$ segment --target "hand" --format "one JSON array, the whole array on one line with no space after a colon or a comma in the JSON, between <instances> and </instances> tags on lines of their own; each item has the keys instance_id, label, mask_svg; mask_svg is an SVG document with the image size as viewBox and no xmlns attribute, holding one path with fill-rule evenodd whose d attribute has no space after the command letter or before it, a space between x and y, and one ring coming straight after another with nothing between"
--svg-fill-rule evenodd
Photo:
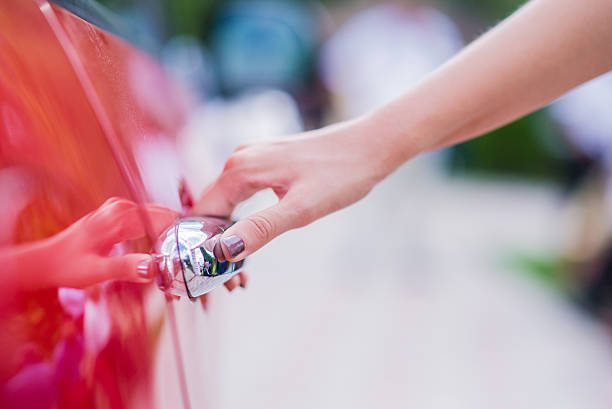
<instances>
[{"instance_id":1,"label":"hand","mask_svg":"<svg viewBox=\"0 0 612 409\"><path fill-rule=\"evenodd\" d=\"M225 231L221 239L224 256L231 261L238 261L257 250L277 236L291 229L304 226L328 214L345 207L364 197L376 183L386 176L395 167L386 161L390 156L383 145L376 142L376 135L371 124L365 120L357 120L283 139L242 145L229 157L221 174L204 192L201 198L194 208L194 213L229 216L237 204L262 189L272 188L279 200L276 204L238 222Z\"/></svg>"},{"instance_id":2,"label":"hand","mask_svg":"<svg viewBox=\"0 0 612 409\"><path fill-rule=\"evenodd\" d=\"M114 245L129 240L145 236L145 230L138 205L126 199L110 198L101 207L80 219L64 230L50 238L0 250L0 259L3 265L8 267L9 280L21 291L28 291L45 288L62 287L82 288L111 279L144 283L153 280L156 272L149 254L129 254L117 256L108 256ZM177 218L178 214L171 210L148 203L143 209L151 221L154 234L159 234Z\"/></svg>"}]
</instances>

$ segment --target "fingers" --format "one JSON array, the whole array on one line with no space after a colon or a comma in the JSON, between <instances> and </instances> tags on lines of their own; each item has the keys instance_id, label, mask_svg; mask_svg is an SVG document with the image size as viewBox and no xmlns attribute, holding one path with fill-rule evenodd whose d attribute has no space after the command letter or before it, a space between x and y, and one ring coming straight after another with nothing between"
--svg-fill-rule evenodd
<instances>
[{"instance_id":1,"label":"fingers","mask_svg":"<svg viewBox=\"0 0 612 409\"><path fill-rule=\"evenodd\" d=\"M237 204L247 199L260 190L270 187L282 191L284 186L288 183L287 174L288 170L286 166L279 165L278 152L265 144L251 144L239 146L227 160L220 176L210 185L205 190L201 198L192 210L197 214L224 216L229 216ZM284 170L278 173L279 168Z\"/></svg>"},{"instance_id":2,"label":"fingers","mask_svg":"<svg viewBox=\"0 0 612 409\"><path fill-rule=\"evenodd\" d=\"M224 192L225 189L219 178L205 189L200 199L192 209L195 214L221 216L229 216L233 209L232 201Z\"/></svg>"},{"instance_id":3,"label":"fingers","mask_svg":"<svg viewBox=\"0 0 612 409\"><path fill-rule=\"evenodd\" d=\"M100 249L103 253L109 246L122 241L135 239L144 236L147 232L142 218L147 217L151 223L152 233L157 236L170 225L171 225L178 216L177 212L163 207L151 204L147 204L142 208L133 202L125 199L115 198L111 198L104 203L99 209L87 217L83 226L85 226L87 231L85 234L91 237L98 237Z\"/></svg>"},{"instance_id":4,"label":"fingers","mask_svg":"<svg viewBox=\"0 0 612 409\"><path fill-rule=\"evenodd\" d=\"M236 275L224 283L224 285L230 292L232 291L239 286L240 282L238 275Z\"/></svg>"},{"instance_id":5,"label":"fingers","mask_svg":"<svg viewBox=\"0 0 612 409\"><path fill-rule=\"evenodd\" d=\"M146 254L129 254L124 256L108 257L93 255L79 258L79 263L61 271L61 274L56 274L50 275L51 281L49 285L53 287L63 287L82 288L109 280L120 280L141 283L146 283L152 281L157 273L157 270L151 256Z\"/></svg>"},{"instance_id":6,"label":"fingers","mask_svg":"<svg viewBox=\"0 0 612 409\"><path fill-rule=\"evenodd\" d=\"M245 288L247 287L249 277L247 272L243 271L242 271L238 273L240 287Z\"/></svg>"},{"instance_id":7,"label":"fingers","mask_svg":"<svg viewBox=\"0 0 612 409\"><path fill-rule=\"evenodd\" d=\"M224 285L230 292L237 288L237 287L246 288L248 281L248 273L244 271L241 271L225 283L224 284Z\"/></svg>"},{"instance_id":8,"label":"fingers","mask_svg":"<svg viewBox=\"0 0 612 409\"><path fill-rule=\"evenodd\" d=\"M275 205L263 210L237 222L223 233L220 242L226 259L234 262L241 260L256 251L277 236L291 229L305 224L304 218L306 217L305 213L299 211L296 203L286 197Z\"/></svg>"},{"instance_id":9,"label":"fingers","mask_svg":"<svg viewBox=\"0 0 612 409\"><path fill-rule=\"evenodd\" d=\"M266 150L253 150L248 147L238 148L227 161L221 175L204 192L200 200L193 209L194 213L229 217L237 204L245 200L258 191L268 187L272 188L280 199L279 203L238 222L224 233L218 245L225 259L232 261L238 261L257 250L278 235L296 226L296 206L290 206L289 193L289 184L286 178L286 171L279 175L278 169L269 167L269 163L277 163L276 159L272 161L267 160L270 152ZM234 282L230 282L225 286L232 286Z\"/></svg>"},{"instance_id":10,"label":"fingers","mask_svg":"<svg viewBox=\"0 0 612 409\"><path fill-rule=\"evenodd\" d=\"M225 283L224 282L224 286L231 292L239 286L242 288L246 288L247 283L248 279L248 275L245 271L241 271ZM209 296L210 292L201 296L199 300L204 311L208 311Z\"/></svg>"},{"instance_id":11,"label":"fingers","mask_svg":"<svg viewBox=\"0 0 612 409\"><path fill-rule=\"evenodd\" d=\"M163 231L173 224L175 220L179 217L179 213L167 208L160 206L150 204L146 204L144 209L150 220L152 225L153 233L156 237L160 235Z\"/></svg>"},{"instance_id":12,"label":"fingers","mask_svg":"<svg viewBox=\"0 0 612 409\"><path fill-rule=\"evenodd\" d=\"M134 253L121 256L111 257L104 257L100 265L100 271L109 279L113 279L141 283L146 283L153 280L158 272L157 267L151 255Z\"/></svg>"},{"instance_id":13,"label":"fingers","mask_svg":"<svg viewBox=\"0 0 612 409\"><path fill-rule=\"evenodd\" d=\"M207 311L208 309L208 293L206 294L202 294L204 295L200 296L200 302L202 307L204 311Z\"/></svg>"},{"instance_id":14,"label":"fingers","mask_svg":"<svg viewBox=\"0 0 612 409\"><path fill-rule=\"evenodd\" d=\"M203 215L226 216L230 215L237 204L247 199L260 190L266 188L265 183L257 183L242 174L241 172L233 170L225 170L218 179L206 188L197 204L193 208L194 213Z\"/></svg>"}]
</instances>

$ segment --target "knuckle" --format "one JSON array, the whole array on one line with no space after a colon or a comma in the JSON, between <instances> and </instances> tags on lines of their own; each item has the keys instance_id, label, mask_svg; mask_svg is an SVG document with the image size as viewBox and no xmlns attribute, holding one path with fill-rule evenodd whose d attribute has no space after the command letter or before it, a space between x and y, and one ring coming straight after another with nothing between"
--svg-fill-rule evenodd
<instances>
[{"instance_id":1,"label":"knuckle","mask_svg":"<svg viewBox=\"0 0 612 409\"><path fill-rule=\"evenodd\" d=\"M95 239L92 243L96 249L109 248L121 241L123 230L122 226L116 224L106 223L99 228Z\"/></svg>"},{"instance_id":2,"label":"knuckle","mask_svg":"<svg viewBox=\"0 0 612 409\"><path fill-rule=\"evenodd\" d=\"M240 178L244 187L248 190L256 190L262 185L261 181L249 172L242 172L240 176Z\"/></svg>"},{"instance_id":3,"label":"knuckle","mask_svg":"<svg viewBox=\"0 0 612 409\"><path fill-rule=\"evenodd\" d=\"M223 170L226 171L235 167L236 167L237 163L236 162L235 156L231 155L225 162Z\"/></svg>"},{"instance_id":4,"label":"knuckle","mask_svg":"<svg viewBox=\"0 0 612 409\"><path fill-rule=\"evenodd\" d=\"M236 188L243 190L250 190L254 189L258 187L260 182L256 172L252 170L248 169L244 166L238 166L240 167L235 167L226 172L224 176L225 180L223 181L227 184L232 185Z\"/></svg>"},{"instance_id":5,"label":"knuckle","mask_svg":"<svg viewBox=\"0 0 612 409\"><path fill-rule=\"evenodd\" d=\"M109 206L118 201L123 200L120 198L115 196L109 198L103 203L102 207Z\"/></svg>"},{"instance_id":6,"label":"knuckle","mask_svg":"<svg viewBox=\"0 0 612 409\"><path fill-rule=\"evenodd\" d=\"M271 219L264 215L254 215L246 219L250 224L255 235L257 239L262 241L266 241L272 238L274 234L275 230L275 226Z\"/></svg>"},{"instance_id":7,"label":"knuckle","mask_svg":"<svg viewBox=\"0 0 612 409\"><path fill-rule=\"evenodd\" d=\"M116 230L121 228L125 222L129 221L131 216L138 216L132 210L136 209L136 204L133 202L126 199L119 199L117 198L109 204L98 209L90 219L90 223L93 223L92 227L106 237L119 233Z\"/></svg>"},{"instance_id":8,"label":"knuckle","mask_svg":"<svg viewBox=\"0 0 612 409\"><path fill-rule=\"evenodd\" d=\"M225 163L224 170L233 169L234 169L241 166L245 163L246 159L246 155L240 152L235 152L227 159Z\"/></svg>"},{"instance_id":9,"label":"knuckle","mask_svg":"<svg viewBox=\"0 0 612 409\"><path fill-rule=\"evenodd\" d=\"M244 150L248 148L253 145L250 143L243 143L236 147L236 150L235 148L234 152L238 152Z\"/></svg>"},{"instance_id":10,"label":"knuckle","mask_svg":"<svg viewBox=\"0 0 612 409\"><path fill-rule=\"evenodd\" d=\"M128 211L136 207L135 203L129 200L125 199L117 199L110 204L107 208L111 216L119 216Z\"/></svg>"}]
</instances>

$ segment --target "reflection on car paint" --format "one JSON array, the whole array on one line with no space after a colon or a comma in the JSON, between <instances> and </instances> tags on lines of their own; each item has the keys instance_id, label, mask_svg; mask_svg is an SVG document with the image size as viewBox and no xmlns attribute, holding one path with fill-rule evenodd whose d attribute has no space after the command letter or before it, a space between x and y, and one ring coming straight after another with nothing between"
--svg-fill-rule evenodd
<instances>
[{"instance_id":1,"label":"reflection on car paint","mask_svg":"<svg viewBox=\"0 0 612 409\"><path fill-rule=\"evenodd\" d=\"M149 200L133 151L135 146L144 146L152 134L165 144L172 144L184 122L186 106L183 98L167 80L158 65L145 55L117 38L44 1L5 0L0 5L0 175L2 197L0 251L9 256L23 245L34 244L60 233L113 196L128 198L140 203ZM75 408L175 407L189 404L181 369L180 352L172 351L171 339L177 348L180 335L167 333L165 296L155 286L111 281L81 289L60 286L18 291L5 281L0 302L0 397L0 407ZM143 239L122 243L117 252L148 252L152 240ZM37 260L38 272L51 276L52 253L47 260ZM163 375L159 373L160 362L167 362Z\"/></svg>"}]
</instances>

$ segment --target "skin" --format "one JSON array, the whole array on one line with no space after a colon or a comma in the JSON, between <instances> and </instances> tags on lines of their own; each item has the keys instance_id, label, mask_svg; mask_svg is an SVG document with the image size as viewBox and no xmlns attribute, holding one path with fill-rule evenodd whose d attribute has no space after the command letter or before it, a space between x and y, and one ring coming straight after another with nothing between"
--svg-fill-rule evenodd
<instances>
[{"instance_id":1,"label":"skin","mask_svg":"<svg viewBox=\"0 0 612 409\"><path fill-rule=\"evenodd\" d=\"M237 261L256 251L277 236L289 230L307 225L315 220L360 200L379 182L407 161L419 154L468 140L501 126L544 106L576 86L612 69L612 0L533 0L467 47L401 97L378 110L357 119L280 140L265 141L241 146L229 157L221 174L205 191L195 207L195 213L229 215L237 204L262 189L272 188L278 197L278 203L236 223L224 233L223 237L237 236L244 241L244 251L234 255L224 243L223 252L228 260Z\"/></svg>"},{"instance_id":2,"label":"skin","mask_svg":"<svg viewBox=\"0 0 612 409\"><path fill-rule=\"evenodd\" d=\"M243 145L231 155L218 179L207 188L194 208L194 214L230 215L236 205L261 189L272 188L279 198L278 204L239 221L223 233L224 240L237 235L245 249L235 255L221 239L221 246L226 260L239 261L288 230L300 227L360 200L379 182L404 163L419 154L468 140L510 122L547 104L574 87L612 69L612 0L533 0L462 51L398 99L376 111L356 119L288 138ZM156 273L150 268L151 256L146 254L108 255L114 244L144 236L145 232L137 205L124 199L111 198L96 210L55 236L32 243L0 249L0 263L3 267L4 284L0 289L0 296L45 288L68 287L83 288L106 280L117 279L144 283L152 280ZM155 230L161 232L178 217L175 212L153 205L146 205L143 211L147 212ZM228 290L247 286L247 276L243 272L224 284ZM205 296L200 299L205 307L207 300ZM41 268L40 260L47 263Z\"/></svg>"},{"instance_id":3,"label":"skin","mask_svg":"<svg viewBox=\"0 0 612 409\"><path fill-rule=\"evenodd\" d=\"M121 242L145 236L145 230L138 207L134 202L119 198L110 198L102 206L83 217L59 233L46 239L0 249L0 262L3 266L3 276L8 288L17 293L57 287L83 288L106 280L115 279L144 283L152 280L156 272L152 267L150 255L134 253L118 256L108 256L114 245ZM160 233L175 220L178 214L168 209L154 205L146 205L144 211L148 213L154 230Z\"/></svg>"},{"instance_id":4,"label":"skin","mask_svg":"<svg viewBox=\"0 0 612 409\"><path fill-rule=\"evenodd\" d=\"M111 256L110 252L115 244L146 236L138 204L128 200L114 197L109 199L97 209L83 217L59 233L46 239L0 249L0 265L2 265L4 285L0 287L0 300L7 301L8 296L41 289L62 287L83 288L108 280L120 280L141 283L151 282L157 273L151 255L138 253ZM147 203L143 210L151 221L154 234L160 234L177 219L178 213L163 207ZM226 288L231 291L239 286L246 287L247 277L243 272L226 282Z\"/></svg>"}]
</instances>

